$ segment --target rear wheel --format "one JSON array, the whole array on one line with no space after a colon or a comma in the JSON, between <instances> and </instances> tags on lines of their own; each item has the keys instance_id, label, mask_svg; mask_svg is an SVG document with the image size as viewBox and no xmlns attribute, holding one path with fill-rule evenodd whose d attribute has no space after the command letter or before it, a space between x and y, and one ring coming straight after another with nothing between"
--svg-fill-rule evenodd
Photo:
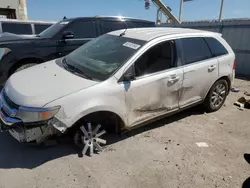
<instances>
[{"instance_id":1,"label":"rear wheel","mask_svg":"<svg viewBox=\"0 0 250 188\"><path fill-rule=\"evenodd\" d=\"M227 81L223 79L224 80L219 80L216 82L214 84L211 88L204 102L204 106L205 106L207 112L214 112L220 109L224 103L226 99L228 92L228 85Z\"/></svg>"}]
</instances>

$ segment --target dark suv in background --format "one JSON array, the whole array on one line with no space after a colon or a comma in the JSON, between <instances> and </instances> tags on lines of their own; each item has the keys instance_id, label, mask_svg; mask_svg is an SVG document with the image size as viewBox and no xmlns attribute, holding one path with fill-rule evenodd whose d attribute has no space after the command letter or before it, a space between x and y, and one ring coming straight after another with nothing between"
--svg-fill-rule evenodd
<instances>
[{"instance_id":1,"label":"dark suv in background","mask_svg":"<svg viewBox=\"0 0 250 188\"><path fill-rule=\"evenodd\" d=\"M66 55L85 43L96 37L114 30L124 29L128 28L151 27L155 26L154 22L130 18L112 17L105 17L97 16L95 17L86 17L69 19L65 19L53 25L36 36L27 36L4 33L0 36L0 85L3 85L9 76L15 72L40 63L65 56Z\"/></svg>"}]
</instances>

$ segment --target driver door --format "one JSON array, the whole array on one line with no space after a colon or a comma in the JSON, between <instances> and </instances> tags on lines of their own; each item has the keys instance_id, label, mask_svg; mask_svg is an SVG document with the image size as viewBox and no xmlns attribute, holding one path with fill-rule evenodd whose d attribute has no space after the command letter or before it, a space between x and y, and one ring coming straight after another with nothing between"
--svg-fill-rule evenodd
<instances>
[{"instance_id":1,"label":"driver door","mask_svg":"<svg viewBox=\"0 0 250 188\"><path fill-rule=\"evenodd\" d=\"M152 47L147 51L134 63L135 71L135 80L131 81L126 87L125 96L127 108L127 112L128 124L131 127L161 115L175 111L179 109L179 94L183 79L183 69L177 67L177 52L175 44L175 41L167 41Z\"/></svg>"},{"instance_id":2,"label":"driver door","mask_svg":"<svg viewBox=\"0 0 250 188\"><path fill-rule=\"evenodd\" d=\"M62 39L58 41L58 57L62 57L70 53L82 45L93 39L97 37L97 33L96 22L94 21L83 21L79 20L81 21L76 21L72 23L71 23L66 27L62 33L66 31L69 31L73 33L74 34L74 38L70 39Z\"/></svg>"}]
</instances>

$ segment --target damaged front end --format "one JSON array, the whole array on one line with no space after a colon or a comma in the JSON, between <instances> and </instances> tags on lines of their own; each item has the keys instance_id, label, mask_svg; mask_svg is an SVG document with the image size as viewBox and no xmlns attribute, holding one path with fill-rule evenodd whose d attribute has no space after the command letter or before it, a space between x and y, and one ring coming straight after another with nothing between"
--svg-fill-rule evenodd
<instances>
[{"instance_id":1,"label":"damaged front end","mask_svg":"<svg viewBox=\"0 0 250 188\"><path fill-rule=\"evenodd\" d=\"M51 120L61 107L49 108L32 108L28 107L20 106L11 101L8 97L3 89L0 96L0 131L8 131L16 139L20 142L32 142L41 143L51 136L60 133L60 132L52 126Z\"/></svg>"}]
</instances>

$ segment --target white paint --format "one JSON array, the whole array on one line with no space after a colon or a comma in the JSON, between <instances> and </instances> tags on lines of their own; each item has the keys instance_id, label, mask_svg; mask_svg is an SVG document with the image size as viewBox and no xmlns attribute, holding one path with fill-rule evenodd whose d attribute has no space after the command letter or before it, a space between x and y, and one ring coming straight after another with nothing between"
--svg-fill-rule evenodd
<instances>
[{"instance_id":1,"label":"white paint","mask_svg":"<svg viewBox=\"0 0 250 188\"><path fill-rule=\"evenodd\" d=\"M150 40L135 53L115 74L108 79L102 82L98 82L86 79L75 75L69 72L62 67L60 60L55 60L26 69L11 76L7 82L5 88L8 97L17 104L30 107L52 107L60 105L61 107L58 113L54 118L58 120L60 128L55 121L53 125L60 130L65 130L81 118L91 113L99 111L107 111L115 113L120 116L127 128L135 126L139 123L145 122L152 118L175 111L179 111L179 103L181 95L180 91L183 89L183 80L186 79L184 73L184 66L166 70L141 77L128 83L118 82L118 81L127 69L143 54L149 49L161 42L179 38L194 36L201 37L208 36L217 38L220 35L213 33L186 29L156 28L150 29L146 28L144 29L128 29L126 33L126 37L140 39ZM200 96L193 99L189 99L182 95L186 101L195 100L191 102L196 103L205 98L206 92L199 90L199 83L205 84L205 80L200 81L203 75L200 71L196 76L189 77L191 82L186 81L186 86L197 87L191 92L196 96ZM222 76L231 76L233 68L224 70L218 67L219 75L213 75L212 79L215 80ZM231 60L234 59L234 54L230 47L224 42L226 48L228 49ZM196 143L198 147L208 147L208 144L200 143ZM210 75L204 75L207 81L211 84ZM159 110L157 111L149 112L147 107ZM203 90L209 90L210 86L207 83ZM113 36L121 32L112 32ZM176 78L176 82L171 82L172 78ZM183 106L189 105L183 100ZM134 113L138 108L140 113ZM210 66L205 63L204 65ZM200 94L195 93L196 91Z\"/></svg>"},{"instance_id":2,"label":"white paint","mask_svg":"<svg viewBox=\"0 0 250 188\"><path fill-rule=\"evenodd\" d=\"M148 41L155 39L156 39L162 36L166 38L167 37L174 37L181 36L179 37L192 36L204 35L207 36L221 36L221 34L219 33L205 31L192 29L181 28L161 27L157 27L153 28L138 28L128 29L126 32L125 37ZM122 30L113 31L108 34L118 36L124 31L124 29L120 29Z\"/></svg>"},{"instance_id":3,"label":"white paint","mask_svg":"<svg viewBox=\"0 0 250 188\"><path fill-rule=\"evenodd\" d=\"M63 67L58 65L59 61L54 60L49 62L32 67L19 72L11 76L6 83L5 90L8 96L14 103L25 106L34 107L42 107L46 104L54 100L86 88L97 84L97 82L83 78L71 73L63 68Z\"/></svg>"},{"instance_id":4,"label":"white paint","mask_svg":"<svg viewBox=\"0 0 250 188\"><path fill-rule=\"evenodd\" d=\"M199 142L195 144L199 147L209 147L209 145L205 142Z\"/></svg>"}]
</instances>

